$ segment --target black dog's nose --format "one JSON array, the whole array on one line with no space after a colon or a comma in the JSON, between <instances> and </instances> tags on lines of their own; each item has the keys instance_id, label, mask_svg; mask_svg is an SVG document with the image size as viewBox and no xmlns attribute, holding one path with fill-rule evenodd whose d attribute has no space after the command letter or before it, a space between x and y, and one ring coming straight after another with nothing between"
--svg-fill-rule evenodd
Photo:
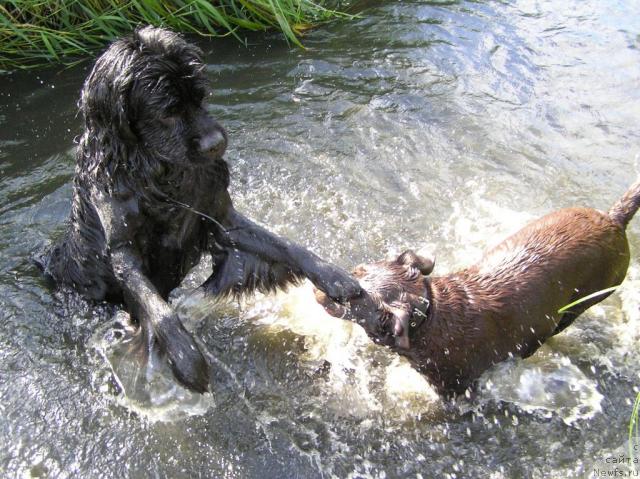
<instances>
[{"instance_id":1,"label":"black dog's nose","mask_svg":"<svg viewBox=\"0 0 640 479\"><path fill-rule=\"evenodd\" d=\"M207 156L215 158L222 157L227 147L227 141L226 136L222 130L216 129L201 137L199 144L201 152Z\"/></svg>"}]
</instances>

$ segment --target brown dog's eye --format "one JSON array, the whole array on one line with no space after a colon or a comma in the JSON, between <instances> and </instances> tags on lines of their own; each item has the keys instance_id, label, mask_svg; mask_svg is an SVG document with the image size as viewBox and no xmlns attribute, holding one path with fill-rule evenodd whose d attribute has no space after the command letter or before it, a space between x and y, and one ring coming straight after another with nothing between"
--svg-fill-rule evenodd
<instances>
[{"instance_id":1,"label":"brown dog's eye","mask_svg":"<svg viewBox=\"0 0 640 479\"><path fill-rule=\"evenodd\" d=\"M379 318L379 324L382 329L388 329L391 324L392 315L388 313L388 312L381 309L378 310Z\"/></svg>"}]
</instances>

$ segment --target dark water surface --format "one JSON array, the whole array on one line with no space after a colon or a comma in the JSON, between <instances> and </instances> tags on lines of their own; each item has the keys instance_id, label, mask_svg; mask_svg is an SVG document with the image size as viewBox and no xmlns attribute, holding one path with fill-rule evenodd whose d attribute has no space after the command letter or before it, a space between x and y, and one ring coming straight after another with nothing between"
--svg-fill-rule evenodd
<instances>
[{"instance_id":1,"label":"dark water surface","mask_svg":"<svg viewBox=\"0 0 640 479\"><path fill-rule=\"evenodd\" d=\"M303 477L491 477L593 477L593 468L605 468L606 458L624 453L627 422L640 381L640 217L629 228L633 259L625 286L528 360L502 364L483 377L477 396L444 403L406 362L369 342L358 328L324 317L314 306L307 288L244 303L211 305L174 295L188 322L211 354L213 395L199 399L161 381L147 398L133 394L131 361L119 362L111 312L53 295L28 260L63 229L70 205L74 137L81 131L75 105L87 65L62 72L19 73L0 77L0 472L3 477ZM371 6L354 22L328 25L305 37L306 51L287 48L274 35L247 49L225 40L204 44L213 91L209 108L229 130L233 196L239 210L346 268L410 247L437 253L436 274L469 264L483 248L533 218L556 208L582 204L607 209L638 174L640 149L640 1L421 2L412 0Z\"/></svg>"}]
</instances>

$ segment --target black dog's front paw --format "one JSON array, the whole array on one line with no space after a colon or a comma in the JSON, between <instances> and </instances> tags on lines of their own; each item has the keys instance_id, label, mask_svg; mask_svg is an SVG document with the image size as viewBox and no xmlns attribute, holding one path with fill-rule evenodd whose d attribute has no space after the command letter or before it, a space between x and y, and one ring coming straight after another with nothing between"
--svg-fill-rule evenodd
<instances>
[{"instance_id":1,"label":"black dog's front paw","mask_svg":"<svg viewBox=\"0 0 640 479\"><path fill-rule=\"evenodd\" d=\"M326 293L332 300L343 303L362 294L362 289L358 281L340 268L327 263L318 268L317 273L309 277L316 287Z\"/></svg>"},{"instance_id":2,"label":"black dog's front paw","mask_svg":"<svg viewBox=\"0 0 640 479\"><path fill-rule=\"evenodd\" d=\"M162 319L160 328L156 330L157 340L162 350L167 356L167 360L175 377L179 383L191 390L201 393L207 392L209 384L209 365L201 350L191 335L184 327L176 315Z\"/></svg>"}]
</instances>

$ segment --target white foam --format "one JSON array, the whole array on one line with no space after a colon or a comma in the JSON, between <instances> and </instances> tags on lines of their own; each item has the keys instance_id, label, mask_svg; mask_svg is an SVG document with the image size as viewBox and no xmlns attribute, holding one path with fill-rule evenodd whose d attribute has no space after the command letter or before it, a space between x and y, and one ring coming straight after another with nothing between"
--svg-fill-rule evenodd
<instances>
[{"instance_id":1,"label":"white foam","mask_svg":"<svg viewBox=\"0 0 640 479\"><path fill-rule=\"evenodd\" d=\"M311 363L327 361L331 366L324 380L326 384L324 401L336 414L362 418L369 418L373 412L384 412L386 417L402 421L417 415L433 415L439 412L442 405L439 396L425 378L412 367L409 362L386 347L374 344L359 325L329 316L315 300L311 286L307 283L286 293L281 293L274 298L258 300L247 313L259 316L258 322L276 330L284 328L305 337L305 351L299 359Z\"/></svg>"},{"instance_id":2,"label":"white foam","mask_svg":"<svg viewBox=\"0 0 640 479\"><path fill-rule=\"evenodd\" d=\"M498 364L483 375L480 381L481 402L489 399L513 403L526 412L538 414L547 417L551 414L557 415L567 424L574 424L578 421L589 419L602 411L602 394L598 391L596 382L588 377L566 357L553 352L547 347L543 346L534 356L526 360L519 359Z\"/></svg>"}]
</instances>

